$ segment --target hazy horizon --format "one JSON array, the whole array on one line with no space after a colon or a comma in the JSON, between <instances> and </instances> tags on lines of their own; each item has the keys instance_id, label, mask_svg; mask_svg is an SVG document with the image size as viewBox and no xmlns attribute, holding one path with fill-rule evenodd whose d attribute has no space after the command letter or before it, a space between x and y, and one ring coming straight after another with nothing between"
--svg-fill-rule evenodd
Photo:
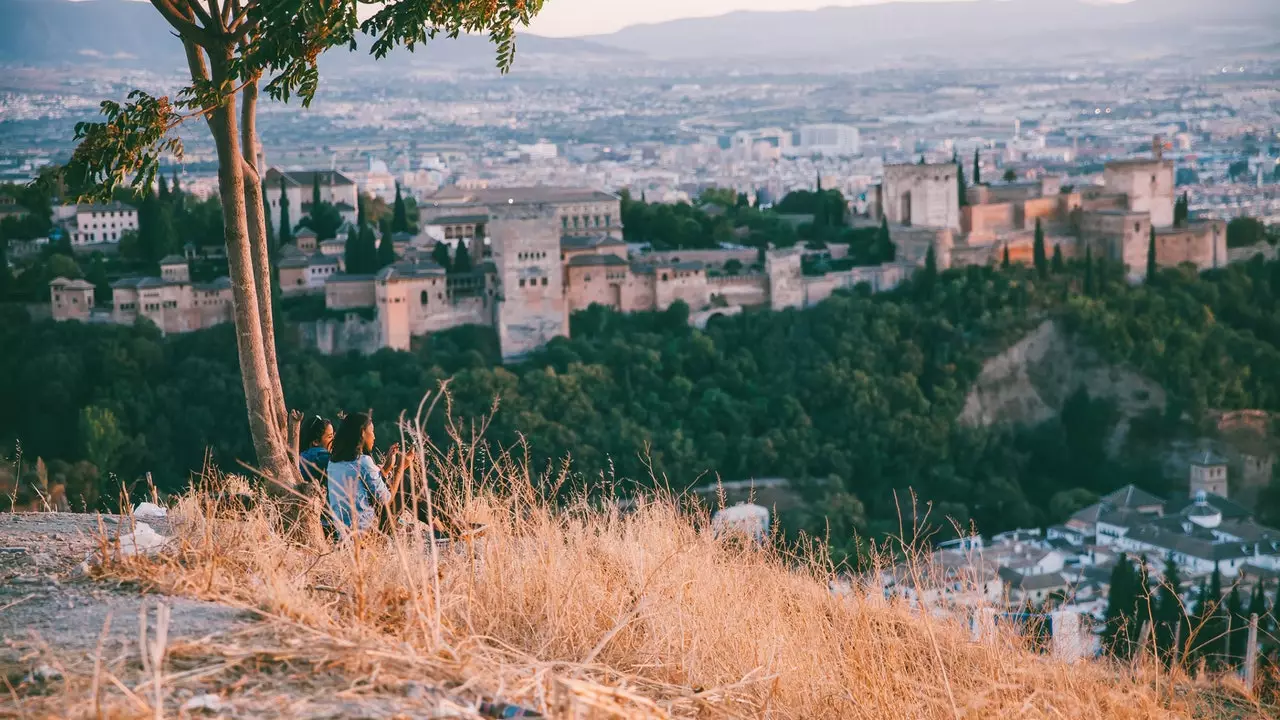
<instances>
[{"instance_id":1,"label":"hazy horizon","mask_svg":"<svg viewBox=\"0 0 1280 720\"><path fill-rule=\"evenodd\" d=\"M710 17L741 11L791 11L814 10L829 7L848 7L891 3L954 2L972 2L977 0L698 0L695 8L688 0L650 0L644 3L635 3L622 0L546 0L543 9L530 25L529 32L548 37L577 37L612 33L632 25L651 24L680 19ZM1097 4L1126 3L1133 0L1080 0ZM70 0L76 2L94 0Z\"/></svg>"}]
</instances>

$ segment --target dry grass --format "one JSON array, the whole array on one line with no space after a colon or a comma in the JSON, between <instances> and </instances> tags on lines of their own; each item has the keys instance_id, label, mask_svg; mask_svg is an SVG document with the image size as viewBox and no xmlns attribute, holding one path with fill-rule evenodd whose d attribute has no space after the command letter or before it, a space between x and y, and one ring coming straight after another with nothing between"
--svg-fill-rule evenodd
<instances>
[{"instance_id":1,"label":"dry grass","mask_svg":"<svg viewBox=\"0 0 1280 720\"><path fill-rule=\"evenodd\" d=\"M810 718L1133 718L1218 716L1225 712L1218 694L1194 690L1191 682L1094 661L1068 665L1029 651L1009 636L975 644L962 621L938 618L871 590L840 598L829 592L830 569L817 560L712 534L707 517L664 495L648 499L624 515L612 504L549 501L565 476L533 476L519 456L489 455L483 443L455 441L446 455L422 444L426 459L414 473L436 485L431 508L447 523L486 522L487 538L469 552L433 553L421 526L334 547L322 540L313 510L301 512L270 501L239 517L219 517L207 492L182 497L172 510L178 547L175 552L111 565L105 572L170 591L254 608L267 622L252 636L201 648L209 674L273 662L310 675L311 691L356 694L425 680L460 697L496 697L540 708L553 717ZM66 710L94 715L84 684L64 697ZM241 693L271 683L261 677L237 682ZM1263 716L1259 707L1234 708L1232 717ZM198 673L199 662L177 666Z\"/></svg>"}]
</instances>

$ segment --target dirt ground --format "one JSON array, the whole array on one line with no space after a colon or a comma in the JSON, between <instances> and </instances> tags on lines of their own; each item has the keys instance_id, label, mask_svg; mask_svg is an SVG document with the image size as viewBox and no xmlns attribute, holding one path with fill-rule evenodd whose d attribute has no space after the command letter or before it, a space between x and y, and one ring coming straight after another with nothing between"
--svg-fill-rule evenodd
<instances>
[{"instance_id":1,"label":"dirt ground","mask_svg":"<svg viewBox=\"0 0 1280 720\"><path fill-rule=\"evenodd\" d=\"M90 687L96 683L105 717L157 717L148 674L141 661L142 614L145 608L149 637L154 639L158 608L162 603L169 611L167 650L160 702L167 717L277 718L480 718L466 703L427 683L378 681L378 667L356 673L317 661L315 652L280 652L280 648L313 648L314 639L282 636L279 626L266 624L252 612L198 600L145 593L135 585L93 579L82 564L104 537L118 537L123 526L117 517L61 513L0 513L0 681L0 717L100 717ZM162 536L169 533L164 520L147 523ZM131 531L127 518L122 532Z\"/></svg>"}]
</instances>

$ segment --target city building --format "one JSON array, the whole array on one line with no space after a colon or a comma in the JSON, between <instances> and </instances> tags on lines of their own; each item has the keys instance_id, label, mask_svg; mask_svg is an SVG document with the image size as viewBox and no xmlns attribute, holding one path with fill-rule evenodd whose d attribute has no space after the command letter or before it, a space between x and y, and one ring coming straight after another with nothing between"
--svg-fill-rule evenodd
<instances>
[{"instance_id":1,"label":"city building","mask_svg":"<svg viewBox=\"0 0 1280 720\"><path fill-rule=\"evenodd\" d=\"M94 307L94 287L86 281L57 278L50 283L52 315L55 320L73 320L130 324L144 317L166 334L186 332L208 328L232 320L232 293L230 280L224 276L209 283L195 283L191 282L187 259L171 255L160 262L161 276L125 278L112 283L112 306L108 308Z\"/></svg>"},{"instance_id":2,"label":"city building","mask_svg":"<svg viewBox=\"0 0 1280 720\"><path fill-rule=\"evenodd\" d=\"M315 187L319 186L321 202L333 204L345 221L355 224L357 219L358 191L355 181L343 173L335 170L316 170L286 171L270 167L265 176L265 195L269 208L269 217L279 222L282 181L284 195L288 200L291 222L296 223L309 212Z\"/></svg>"},{"instance_id":3,"label":"city building","mask_svg":"<svg viewBox=\"0 0 1280 720\"><path fill-rule=\"evenodd\" d=\"M137 209L123 203L113 202L105 204L87 204L65 205L55 208L54 219L67 235L74 250L101 249L101 246L117 246L123 233L131 231L136 232L139 226Z\"/></svg>"},{"instance_id":4,"label":"city building","mask_svg":"<svg viewBox=\"0 0 1280 720\"><path fill-rule=\"evenodd\" d=\"M504 208L533 205L548 208L560 224L560 231L566 234L586 234L599 233L621 237L621 209L619 197L615 194L591 189L552 187L516 187L502 188L449 186L427 196L419 204L420 223L430 228L435 223L471 225L484 225L478 217L492 215ZM470 218L471 222L465 222L460 218Z\"/></svg>"},{"instance_id":5,"label":"city building","mask_svg":"<svg viewBox=\"0 0 1280 720\"><path fill-rule=\"evenodd\" d=\"M815 155L846 156L858 155L860 151L860 137L858 128L849 125L833 124L802 125L799 129L800 142L795 149L796 153Z\"/></svg>"}]
</instances>

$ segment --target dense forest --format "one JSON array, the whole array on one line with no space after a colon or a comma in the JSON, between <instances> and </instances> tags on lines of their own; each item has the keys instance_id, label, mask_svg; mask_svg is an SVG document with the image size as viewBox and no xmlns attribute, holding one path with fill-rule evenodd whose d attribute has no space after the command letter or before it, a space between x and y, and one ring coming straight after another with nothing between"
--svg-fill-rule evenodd
<instances>
[{"instance_id":1,"label":"dense forest","mask_svg":"<svg viewBox=\"0 0 1280 720\"><path fill-rule=\"evenodd\" d=\"M1115 265L1074 263L1042 277L1034 269L975 267L938 273L926 271L891 293L847 292L804 311L755 311L716 320L704 331L687 326L687 308L678 304L664 312L621 315L596 306L573 317L571 339L557 340L521 365L501 366L493 331L475 326L437 334L410 353L385 350L371 356L326 357L302 348L282 329L282 374L290 406L331 417L342 409L373 408L382 438L391 437L396 416L449 377L456 416L475 419L499 404L486 440L504 448L526 438L537 466L570 457L580 480L607 476L642 485L656 481L681 489L702 482L778 476L795 480L810 510L782 518L789 528L823 529L830 514L834 533L897 531L899 510L914 492L934 513L988 531L1050 523L1126 481L1166 491L1159 467L1139 457L1110 460L1102 448L1115 408L1079 393L1068 400L1059 419L1031 429L965 427L955 420L984 361L1051 316L1108 359L1134 367L1167 387L1173 401L1163 417L1144 418L1138 435L1167 437L1192 431L1206 408L1280 408L1280 264L1257 261L1200 275L1185 269L1164 270L1147 285L1129 286ZM252 455L231 326L163 339L154 328L34 322L20 309L9 308L0 327L0 440L30 468L39 457L51 482L65 482L73 505L105 502L104 490L149 471L162 490L178 490L207 458L227 469Z\"/></svg>"}]
</instances>

